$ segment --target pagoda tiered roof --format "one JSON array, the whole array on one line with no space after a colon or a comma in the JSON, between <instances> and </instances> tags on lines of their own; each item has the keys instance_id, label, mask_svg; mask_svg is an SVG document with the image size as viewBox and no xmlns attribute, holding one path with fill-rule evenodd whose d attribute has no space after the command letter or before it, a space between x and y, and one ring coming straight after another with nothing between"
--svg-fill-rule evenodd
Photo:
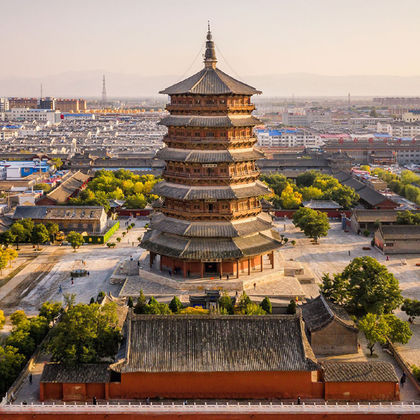
<instances>
[{"instance_id":1,"label":"pagoda tiered roof","mask_svg":"<svg viewBox=\"0 0 420 420\"><path fill-rule=\"evenodd\" d=\"M159 93L171 95L178 94L216 95L228 94L249 95L260 94L262 92L249 85L237 80L216 68L206 67L197 73L184 80L173 85L159 92Z\"/></svg>"},{"instance_id":2,"label":"pagoda tiered roof","mask_svg":"<svg viewBox=\"0 0 420 420\"><path fill-rule=\"evenodd\" d=\"M259 119L251 115L244 115L208 116L186 115L188 116L180 115L169 115L161 120L159 123L160 125L180 127L203 127L214 128L247 127L254 126L262 123Z\"/></svg>"},{"instance_id":3,"label":"pagoda tiered roof","mask_svg":"<svg viewBox=\"0 0 420 420\"><path fill-rule=\"evenodd\" d=\"M217 187L213 186L191 186L163 181L156 184L153 189L153 193L164 197L182 200L204 200L208 199L215 200L222 200L237 199L261 196L267 194L271 194L270 188L260 181L258 181L248 184Z\"/></svg>"},{"instance_id":4,"label":"pagoda tiered roof","mask_svg":"<svg viewBox=\"0 0 420 420\"><path fill-rule=\"evenodd\" d=\"M178 161L192 163L207 163L230 162L237 162L260 159L264 158L264 153L258 150L253 148L233 150L203 150L181 149L165 147L161 149L156 153L156 157L163 160L172 161Z\"/></svg>"},{"instance_id":5,"label":"pagoda tiered roof","mask_svg":"<svg viewBox=\"0 0 420 420\"><path fill-rule=\"evenodd\" d=\"M256 233L250 235L230 238L220 238L208 237L204 240L201 238L190 238L172 234L161 232L157 230L150 230L145 233L143 238L142 243L148 250L161 255L186 259L197 260L232 259L237 259L261 254L278 248L281 244L281 239L277 231L273 230L268 230Z\"/></svg>"},{"instance_id":6,"label":"pagoda tiered roof","mask_svg":"<svg viewBox=\"0 0 420 420\"><path fill-rule=\"evenodd\" d=\"M187 237L201 237L205 238L209 237L218 238L226 237L230 238L257 233L271 229L272 225L271 217L265 213L261 213L257 216L243 220L231 221L214 221L210 222L202 221L194 221L182 220L170 217L161 213L157 213L152 216L150 224L151 228L165 233L174 234Z\"/></svg>"}]
</instances>

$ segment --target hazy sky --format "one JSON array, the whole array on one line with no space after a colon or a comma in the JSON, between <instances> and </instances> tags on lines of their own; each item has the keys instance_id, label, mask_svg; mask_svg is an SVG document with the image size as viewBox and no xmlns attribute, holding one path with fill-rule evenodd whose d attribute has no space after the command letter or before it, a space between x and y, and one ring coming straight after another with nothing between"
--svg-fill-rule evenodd
<instances>
[{"instance_id":1,"label":"hazy sky","mask_svg":"<svg viewBox=\"0 0 420 420\"><path fill-rule=\"evenodd\" d=\"M40 76L72 71L102 70L106 72L133 73L146 76L172 74L182 76L189 68L204 42L207 22L210 18L216 44L238 75L259 75L301 72L332 75L369 74L402 75L420 75L420 56L418 52L420 36L420 0L195 0L2 0L0 6L1 36L0 41L2 58L0 78ZM232 73L218 52L220 67ZM201 68L201 55L189 72Z\"/></svg>"}]
</instances>

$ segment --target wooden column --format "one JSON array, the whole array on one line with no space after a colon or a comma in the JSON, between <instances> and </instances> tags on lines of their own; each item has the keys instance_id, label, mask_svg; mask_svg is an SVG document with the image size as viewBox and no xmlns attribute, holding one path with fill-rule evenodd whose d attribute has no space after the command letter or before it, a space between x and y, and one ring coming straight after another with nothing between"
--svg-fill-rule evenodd
<instances>
[{"instance_id":1,"label":"wooden column","mask_svg":"<svg viewBox=\"0 0 420 420\"><path fill-rule=\"evenodd\" d=\"M204 264L205 263L201 262L200 269L201 278L205 277L204 276Z\"/></svg>"},{"instance_id":2,"label":"wooden column","mask_svg":"<svg viewBox=\"0 0 420 420\"><path fill-rule=\"evenodd\" d=\"M274 260L274 251L271 252L271 258L272 268L273 270L275 265Z\"/></svg>"},{"instance_id":3,"label":"wooden column","mask_svg":"<svg viewBox=\"0 0 420 420\"><path fill-rule=\"evenodd\" d=\"M186 261L183 261L183 277L185 278L187 277L186 273L187 275L187 266Z\"/></svg>"},{"instance_id":4,"label":"wooden column","mask_svg":"<svg viewBox=\"0 0 420 420\"><path fill-rule=\"evenodd\" d=\"M160 255L159 258L159 266L161 272L162 270L162 255Z\"/></svg>"},{"instance_id":5,"label":"wooden column","mask_svg":"<svg viewBox=\"0 0 420 420\"><path fill-rule=\"evenodd\" d=\"M222 280L223 274L223 263L221 260L219 263L219 271L220 277Z\"/></svg>"},{"instance_id":6,"label":"wooden column","mask_svg":"<svg viewBox=\"0 0 420 420\"><path fill-rule=\"evenodd\" d=\"M154 259L154 255L156 255L152 252L150 252L149 257L149 267L152 268Z\"/></svg>"},{"instance_id":7,"label":"wooden column","mask_svg":"<svg viewBox=\"0 0 420 420\"><path fill-rule=\"evenodd\" d=\"M263 255L260 256L260 262L261 260L260 265L260 270L262 273L263 269Z\"/></svg>"},{"instance_id":8,"label":"wooden column","mask_svg":"<svg viewBox=\"0 0 420 420\"><path fill-rule=\"evenodd\" d=\"M251 262L249 257L248 259L248 275L250 275L251 271Z\"/></svg>"},{"instance_id":9,"label":"wooden column","mask_svg":"<svg viewBox=\"0 0 420 420\"><path fill-rule=\"evenodd\" d=\"M236 275L237 273L236 277L238 280L239 276L239 260L237 260L236 263L236 270L237 272Z\"/></svg>"}]
</instances>

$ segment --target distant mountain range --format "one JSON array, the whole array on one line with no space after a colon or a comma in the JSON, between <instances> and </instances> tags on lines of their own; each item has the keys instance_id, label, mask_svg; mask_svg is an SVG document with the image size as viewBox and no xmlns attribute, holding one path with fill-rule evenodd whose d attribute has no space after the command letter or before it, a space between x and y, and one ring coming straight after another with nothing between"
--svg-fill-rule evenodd
<instances>
[{"instance_id":1,"label":"distant mountain range","mask_svg":"<svg viewBox=\"0 0 420 420\"><path fill-rule=\"evenodd\" d=\"M43 84L44 96L69 97L100 97L102 89L102 74L105 73L106 77L107 92L109 97L131 97L158 96L158 91L180 80L178 76L170 75L144 76L133 74L110 73L99 71L75 71L42 77L28 78L14 78L0 79L0 96L39 96L41 83ZM244 76L243 81L252 85L263 91L265 96L273 96L288 97L293 95L298 96L345 96L350 92L352 96L420 96L420 76L353 75L347 76L332 76L303 73L292 73L290 74L283 74L251 76Z\"/></svg>"}]
</instances>

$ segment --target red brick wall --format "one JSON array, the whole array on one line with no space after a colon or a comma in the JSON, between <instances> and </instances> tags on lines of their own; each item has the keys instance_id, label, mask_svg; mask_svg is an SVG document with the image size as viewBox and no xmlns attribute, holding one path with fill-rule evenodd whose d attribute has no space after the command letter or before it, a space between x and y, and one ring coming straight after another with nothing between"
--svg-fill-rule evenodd
<instances>
[{"instance_id":1,"label":"red brick wall","mask_svg":"<svg viewBox=\"0 0 420 420\"><path fill-rule=\"evenodd\" d=\"M323 387L316 382L312 383L311 372L295 372L235 372L171 373L122 373L121 384L110 384L110 399L117 398L123 398L127 399L134 398L160 397L175 398L273 398L296 398L300 396L304 398L323 398Z\"/></svg>"}]
</instances>

